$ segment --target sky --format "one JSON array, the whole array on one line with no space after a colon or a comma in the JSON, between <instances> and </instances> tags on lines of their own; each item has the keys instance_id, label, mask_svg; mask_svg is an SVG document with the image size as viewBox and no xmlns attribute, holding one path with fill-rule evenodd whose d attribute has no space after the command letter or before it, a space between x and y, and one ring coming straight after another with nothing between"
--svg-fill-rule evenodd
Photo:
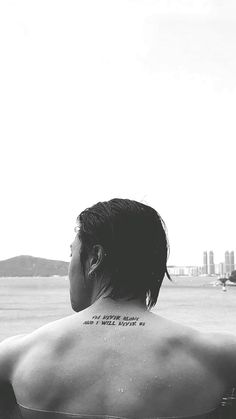
<instances>
[{"instance_id":1,"label":"sky","mask_svg":"<svg viewBox=\"0 0 236 419\"><path fill-rule=\"evenodd\" d=\"M0 6L0 110L1 114L0 135L1 142L0 165L1 192L0 219L0 260L23 254L68 261L76 216L84 209L100 201L118 197L138 200L154 207L161 215L167 225L170 248L169 264L184 265L201 265L203 250L214 250L216 263L223 261L225 250L236 250L235 223L236 212L235 191L235 161L236 47L236 6L234 1L224 0L44 0L2 0Z\"/></svg>"}]
</instances>

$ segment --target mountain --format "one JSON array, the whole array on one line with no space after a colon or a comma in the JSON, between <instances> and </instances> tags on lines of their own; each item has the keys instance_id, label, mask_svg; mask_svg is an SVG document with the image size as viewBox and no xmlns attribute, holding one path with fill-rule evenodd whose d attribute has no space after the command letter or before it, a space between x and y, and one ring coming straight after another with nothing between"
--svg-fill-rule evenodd
<instances>
[{"instance_id":1,"label":"mountain","mask_svg":"<svg viewBox=\"0 0 236 419\"><path fill-rule=\"evenodd\" d=\"M54 276L52 275L66 276L68 273L68 269L69 263L64 261L52 260L41 258L25 255L21 255L8 259L0 261L0 277L11 277L18 276L16 277L31 276Z\"/></svg>"}]
</instances>

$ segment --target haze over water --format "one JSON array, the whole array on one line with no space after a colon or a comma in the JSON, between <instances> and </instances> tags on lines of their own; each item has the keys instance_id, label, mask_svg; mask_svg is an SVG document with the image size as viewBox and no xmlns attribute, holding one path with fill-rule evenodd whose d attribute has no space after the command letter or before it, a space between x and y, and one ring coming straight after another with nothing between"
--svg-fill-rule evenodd
<instances>
[{"instance_id":1,"label":"haze over water","mask_svg":"<svg viewBox=\"0 0 236 419\"><path fill-rule=\"evenodd\" d=\"M0 278L0 296L1 320L0 341L9 336L24 333L28 333L47 323L72 314L74 313L70 307L69 296L69 285L65 278ZM204 278L175 278L173 284L166 279L161 290L158 302L153 312L177 322L206 331L217 331L235 333L236 313L236 307L235 303L236 295L236 287L228 287L226 292L222 292L221 287L213 287L211 284L212 278L206 277Z\"/></svg>"}]
</instances>

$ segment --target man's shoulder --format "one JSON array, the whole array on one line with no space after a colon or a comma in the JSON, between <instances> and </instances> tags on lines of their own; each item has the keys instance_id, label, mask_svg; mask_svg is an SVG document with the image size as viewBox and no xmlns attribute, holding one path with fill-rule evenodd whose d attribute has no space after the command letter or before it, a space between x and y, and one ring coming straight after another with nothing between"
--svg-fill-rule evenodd
<instances>
[{"instance_id":1,"label":"man's shoulder","mask_svg":"<svg viewBox=\"0 0 236 419\"><path fill-rule=\"evenodd\" d=\"M168 322L165 326L166 334L168 338L167 340L170 346L174 347L176 349L180 348L181 351L185 350L188 353L202 361L214 366L223 360L225 366L229 362L232 368L232 362L236 363L236 334L216 332L207 332L196 329L177 323L168 320Z\"/></svg>"},{"instance_id":2,"label":"man's shoulder","mask_svg":"<svg viewBox=\"0 0 236 419\"><path fill-rule=\"evenodd\" d=\"M0 342L0 381L10 381L14 371L20 363L35 356L43 359L45 354L52 354L56 349L56 347L67 339L68 328L67 327L69 319L68 318L64 318L44 325L28 334L17 335L6 339Z\"/></svg>"},{"instance_id":3,"label":"man's shoulder","mask_svg":"<svg viewBox=\"0 0 236 419\"><path fill-rule=\"evenodd\" d=\"M166 324L164 322L164 328L169 339L178 342L182 345L186 345L192 348L192 350L199 350L213 352L217 354L227 351L235 351L236 345L236 334L217 332L207 332L197 329L193 328L189 326L178 323L168 319L164 319Z\"/></svg>"},{"instance_id":4,"label":"man's shoulder","mask_svg":"<svg viewBox=\"0 0 236 419\"><path fill-rule=\"evenodd\" d=\"M197 368L203 368L204 371L214 374L219 378L222 383L229 385L236 386L236 335L228 333L214 332L206 332L167 320L164 330L165 344L167 345L168 353L175 357L176 362L184 357L185 363L187 366L188 361Z\"/></svg>"},{"instance_id":5,"label":"man's shoulder","mask_svg":"<svg viewBox=\"0 0 236 419\"><path fill-rule=\"evenodd\" d=\"M8 381L12 373L13 368L17 361L22 348L24 345L26 336L28 336L24 334L20 334L22 335L18 335L7 338L0 343L0 381Z\"/></svg>"},{"instance_id":6,"label":"man's shoulder","mask_svg":"<svg viewBox=\"0 0 236 419\"><path fill-rule=\"evenodd\" d=\"M228 333L214 332L207 333L198 331L198 332L189 334L188 342L189 348L195 358L201 362L209 370L215 371L221 379L227 383L234 385L236 384L236 335Z\"/></svg>"},{"instance_id":7,"label":"man's shoulder","mask_svg":"<svg viewBox=\"0 0 236 419\"><path fill-rule=\"evenodd\" d=\"M199 350L203 351L205 357L208 353L211 358L214 353L216 356L225 355L233 353L236 354L236 335L228 333L216 332L203 332L197 331L197 333L192 333L189 341L193 349Z\"/></svg>"},{"instance_id":8,"label":"man's shoulder","mask_svg":"<svg viewBox=\"0 0 236 419\"><path fill-rule=\"evenodd\" d=\"M236 334L234 335L229 333L215 332L207 332L196 329L187 326L181 327L176 330L176 336L180 334L180 339L193 351L199 352L203 354L204 358L207 359L207 354L212 359L221 355L224 355L232 353L236 354Z\"/></svg>"}]
</instances>

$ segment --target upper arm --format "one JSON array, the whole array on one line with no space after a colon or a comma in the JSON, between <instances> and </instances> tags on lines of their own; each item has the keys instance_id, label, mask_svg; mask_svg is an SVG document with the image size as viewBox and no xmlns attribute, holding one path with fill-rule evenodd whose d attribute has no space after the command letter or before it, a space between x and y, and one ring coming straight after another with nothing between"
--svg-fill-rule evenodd
<instances>
[{"instance_id":1,"label":"upper arm","mask_svg":"<svg viewBox=\"0 0 236 419\"><path fill-rule=\"evenodd\" d=\"M4 417L6 419L16 417L18 417L15 412L17 406L14 391L11 382L11 377L20 354L19 347L22 340L23 335L19 335L6 339L0 343L0 418Z\"/></svg>"},{"instance_id":2,"label":"upper arm","mask_svg":"<svg viewBox=\"0 0 236 419\"><path fill-rule=\"evenodd\" d=\"M220 348L222 352L221 361L223 368L225 365L225 368L226 378L230 380L230 384L231 384L236 387L236 336L234 335L223 335L221 338Z\"/></svg>"},{"instance_id":3,"label":"upper arm","mask_svg":"<svg viewBox=\"0 0 236 419\"><path fill-rule=\"evenodd\" d=\"M202 355L208 366L213 368L215 372L226 385L232 386L236 386L236 335L230 334L213 333L205 335L201 339L201 343Z\"/></svg>"},{"instance_id":4,"label":"upper arm","mask_svg":"<svg viewBox=\"0 0 236 419\"><path fill-rule=\"evenodd\" d=\"M20 352L20 346L22 342L22 340L25 335L18 335L6 339L0 343L0 384L2 383L9 382L16 362L17 362Z\"/></svg>"}]
</instances>

